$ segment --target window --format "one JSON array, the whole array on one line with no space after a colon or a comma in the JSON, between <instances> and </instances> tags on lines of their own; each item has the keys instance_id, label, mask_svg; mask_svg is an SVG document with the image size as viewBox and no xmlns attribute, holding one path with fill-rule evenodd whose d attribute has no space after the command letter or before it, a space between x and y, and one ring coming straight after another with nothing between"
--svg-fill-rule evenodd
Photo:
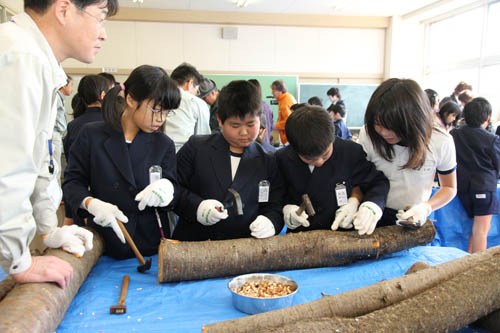
<instances>
[{"instance_id":1,"label":"window","mask_svg":"<svg viewBox=\"0 0 500 333\"><path fill-rule=\"evenodd\" d=\"M458 82L465 81L473 86L473 95L487 98L493 106L492 122L500 121L500 97L497 92L500 78L500 45L499 41L500 29L500 1L490 0L474 8L428 25L428 34L427 55L424 84L424 88L431 88L437 91L441 98L450 95Z\"/></svg>"}]
</instances>

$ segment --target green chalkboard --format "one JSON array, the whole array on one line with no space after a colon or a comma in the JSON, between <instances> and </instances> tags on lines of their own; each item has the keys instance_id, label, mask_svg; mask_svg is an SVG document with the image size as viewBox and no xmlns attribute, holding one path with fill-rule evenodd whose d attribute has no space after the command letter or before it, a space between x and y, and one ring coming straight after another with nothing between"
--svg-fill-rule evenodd
<instances>
[{"instance_id":1,"label":"green chalkboard","mask_svg":"<svg viewBox=\"0 0 500 333\"><path fill-rule=\"evenodd\" d=\"M317 96L322 99L325 109L331 104L326 92L333 87L337 87L340 91L343 100L347 108L346 122L348 127L361 127L364 123L364 116L367 104L377 85L350 85L328 84L307 84L305 83L300 85L300 102L307 102L310 97Z\"/></svg>"},{"instance_id":2,"label":"green chalkboard","mask_svg":"<svg viewBox=\"0 0 500 333\"><path fill-rule=\"evenodd\" d=\"M297 98L298 82L298 76L290 76L254 75L240 75L234 74L226 75L212 74L208 74L203 76L213 80L216 84L218 89L220 90L226 85L230 82L234 80L242 80L257 79L261 85L262 89L262 98L270 104L270 101L274 98L267 98L268 96L272 96L270 87L273 81L280 79L284 82L288 90L293 96ZM274 122L276 122L278 118L278 110L277 105L271 105L274 117Z\"/></svg>"}]
</instances>

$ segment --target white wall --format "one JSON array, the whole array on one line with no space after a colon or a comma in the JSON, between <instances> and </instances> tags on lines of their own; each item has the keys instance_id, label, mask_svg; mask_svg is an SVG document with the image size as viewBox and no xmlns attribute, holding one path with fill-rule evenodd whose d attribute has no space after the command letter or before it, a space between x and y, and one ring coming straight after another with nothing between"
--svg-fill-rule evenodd
<instances>
[{"instance_id":1,"label":"white wall","mask_svg":"<svg viewBox=\"0 0 500 333\"><path fill-rule=\"evenodd\" d=\"M93 64L87 65L70 59L63 63L64 68L87 67L93 68L110 67L121 69L131 69L142 64L159 65L170 71L183 61L190 62L201 71L209 71L254 72L258 73L273 72L296 74L301 73L312 73L325 74L329 73L380 74L384 73L384 59L385 29L323 28L256 26L238 26L238 40L223 40L221 36L221 25L211 24L197 24L126 22L110 21L106 26L108 38Z\"/></svg>"}]
</instances>

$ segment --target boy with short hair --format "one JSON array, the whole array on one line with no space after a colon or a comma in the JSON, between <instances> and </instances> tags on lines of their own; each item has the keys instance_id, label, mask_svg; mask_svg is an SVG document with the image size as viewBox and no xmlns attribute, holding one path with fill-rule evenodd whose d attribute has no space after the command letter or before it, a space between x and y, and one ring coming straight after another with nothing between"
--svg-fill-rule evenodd
<instances>
[{"instance_id":1,"label":"boy with short hair","mask_svg":"<svg viewBox=\"0 0 500 333\"><path fill-rule=\"evenodd\" d=\"M490 227L492 215L500 213L498 198L496 193L498 176L500 171L500 138L486 130L492 111L490 103L484 98L478 97L466 104L463 112L466 121L466 125L450 132L455 142L457 158L457 173L458 197L469 217L474 219L471 235L468 246L468 252L472 253L487 249L487 237Z\"/></svg>"},{"instance_id":2,"label":"boy with short hair","mask_svg":"<svg viewBox=\"0 0 500 333\"><path fill-rule=\"evenodd\" d=\"M335 136L345 139L352 139L352 136L350 132L343 119L346 113L345 110L345 105L340 103L330 105L327 110L332 118L335 128Z\"/></svg>"},{"instance_id":3,"label":"boy with short hair","mask_svg":"<svg viewBox=\"0 0 500 333\"><path fill-rule=\"evenodd\" d=\"M283 218L281 212L281 200L283 196L283 183L276 164L275 157L267 153L255 140L259 132L261 109L261 94L257 87L248 81L233 81L223 88L219 95L218 120L223 133L191 137L177 154L178 181L180 185L180 197L175 211L180 217L172 238L186 241L217 240L251 237L262 238L270 237L280 232L283 226ZM235 196L227 189L233 189L240 195L244 215L237 215Z\"/></svg>"},{"instance_id":4,"label":"boy with short hair","mask_svg":"<svg viewBox=\"0 0 500 333\"><path fill-rule=\"evenodd\" d=\"M366 160L366 155L361 146L354 142L335 137L333 124L327 112L319 107L306 105L293 112L288 119L286 126L286 132L290 145L276 152L276 158L286 185L285 205L283 209L284 219L289 231L294 232L321 229L329 229L336 230L339 226L346 229L354 227L361 234L371 234L382 214L389 189L389 182L382 172L378 171L372 163ZM302 194L308 194L316 214L310 218L305 212L297 216L297 211L302 201ZM354 188L359 188L364 195L360 206L360 194L352 192Z\"/></svg>"}]
</instances>

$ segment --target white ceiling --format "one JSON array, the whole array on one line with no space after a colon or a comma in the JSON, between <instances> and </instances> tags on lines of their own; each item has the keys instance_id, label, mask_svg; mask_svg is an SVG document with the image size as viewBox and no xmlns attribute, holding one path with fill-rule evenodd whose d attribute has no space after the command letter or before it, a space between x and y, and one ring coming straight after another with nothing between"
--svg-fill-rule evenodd
<instances>
[{"instance_id":1,"label":"white ceiling","mask_svg":"<svg viewBox=\"0 0 500 333\"><path fill-rule=\"evenodd\" d=\"M143 0L143 3L134 3L133 0L119 0L120 7L135 7L177 10L216 11L220 11L253 13L257 12L262 13L289 14L312 14L335 15L358 16L392 16L405 14L439 1L433 0L248 0L248 6L240 8L236 4L237 0Z\"/></svg>"}]
</instances>

